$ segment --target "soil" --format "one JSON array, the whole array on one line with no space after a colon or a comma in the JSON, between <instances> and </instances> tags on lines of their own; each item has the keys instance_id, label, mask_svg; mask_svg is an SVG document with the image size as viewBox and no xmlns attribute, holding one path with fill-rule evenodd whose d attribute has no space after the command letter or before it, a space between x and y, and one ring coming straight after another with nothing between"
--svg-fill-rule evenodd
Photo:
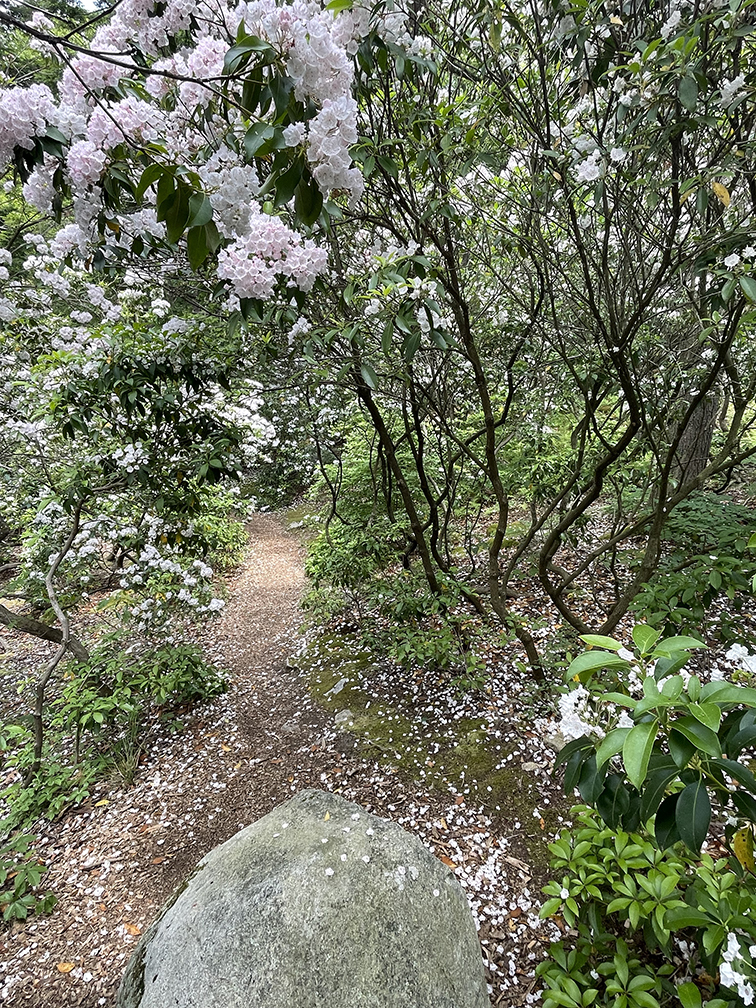
<instances>
[{"instance_id":1,"label":"soil","mask_svg":"<svg viewBox=\"0 0 756 1008\"><path fill-rule=\"evenodd\" d=\"M468 790L452 785L445 791L416 782L389 761L373 759L313 696L307 678L291 664L299 646L304 572L300 545L275 516L258 515L251 521L249 557L228 582L228 604L221 619L197 633L207 656L227 672L231 685L227 693L187 714L180 733L164 728L153 735L132 787L117 781L101 784L89 801L53 822L41 821L35 828L37 855L50 866L43 883L59 897L53 913L12 924L0 933L0 1002L18 1008L113 1007L119 980L137 941L170 893L182 883L205 853L304 787L334 790L416 833L456 873L467 893L479 927L493 1004L513 1007L535 1002L533 969L553 933L537 920L540 881L524 840L538 828L539 809L521 808L519 818L502 808L498 815L475 800ZM4 684L45 657L48 645L5 630L0 635L5 668L0 671ZM528 763L524 765L531 774L547 775L549 759Z\"/></svg>"}]
</instances>

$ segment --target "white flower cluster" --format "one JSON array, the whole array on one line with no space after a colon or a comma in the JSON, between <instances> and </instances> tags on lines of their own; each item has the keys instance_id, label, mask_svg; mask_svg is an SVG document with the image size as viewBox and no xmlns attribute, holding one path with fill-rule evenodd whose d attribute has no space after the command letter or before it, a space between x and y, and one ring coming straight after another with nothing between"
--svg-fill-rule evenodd
<instances>
[{"instance_id":1,"label":"white flower cluster","mask_svg":"<svg viewBox=\"0 0 756 1008\"><path fill-rule=\"evenodd\" d=\"M745 79L743 75L739 75L732 80L724 82L721 87L721 92L720 103L723 108L729 107L741 94L745 87Z\"/></svg>"},{"instance_id":2,"label":"white flower cluster","mask_svg":"<svg viewBox=\"0 0 756 1008\"><path fill-rule=\"evenodd\" d=\"M732 932L727 935L727 947L723 954L719 970L720 974L720 983L732 989L736 990L745 1006L753 1005L756 994L753 983L753 969L751 964L756 956L756 944L747 948L750 962L744 958L740 937ZM750 980L743 972L743 967L750 968L751 975Z\"/></svg>"},{"instance_id":3,"label":"white flower cluster","mask_svg":"<svg viewBox=\"0 0 756 1008\"><path fill-rule=\"evenodd\" d=\"M350 194L350 203L355 204L363 194L364 182L361 172L356 168L352 168L349 147L357 141L357 128L356 124L357 106L353 98L347 94L336 99L324 101L322 110L309 122L309 136L308 159L315 166L313 173L320 189L325 193L339 189L347 190Z\"/></svg>"},{"instance_id":4,"label":"white flower cluster","mask_svg":"<svg viewBox=\"0 0 756 1008\"><path fill-rule=\"evenodd\" d=\"M219 253L217 270L219 278L229 280L236 295L240 298L268 298L272 294L278 277L283 277L303 291L309 290L327 265L327 252L309 239L305 240L286 226L281 219L257 212L250 211L250 233L237 239Z\"/></svg>"},{"instance_id":5,"label":"white flower cluster","mask_svg":"<svg viewBox=\"0 0 756 1008\"><path fill-rule=\"evenodd\" d=\"M747 648L738 643L732 645L725 655L725 659L735 664L742 670L756 675L756 654L750 654Z\"/></svg>"},{"instance_id":6,"label":"white flower cluster","mask_svg":"<svg viewBox=\"0 0 756 1008\"><path fill-rule=\"evenodd\" d=\"M573 689L560 695L558 702L558 710L561 718L557 723L557 729L567 742L585 735L592 735L600 738L604 737L605 732L594 723L595 713L590 705L590 694L581 684Z\"/></svg>"},{"instance_id":7,"label":"white flower cluster","mask_svg":"<svg viewBox=\"0 0 756 1008\"><path fill-rule=\"evenodd\" d=\"M116 467L122 469L128 473L133 473L145 465L149 459L149 453L145 446L132 442L117 448L113 451L111 457Z\"/></svg>"},{"instance_id":8,"label":"white flower cluster","mask_svg":"<svg viewBox=\"0 0 756 1008\"><path fill-rule=\"evenodd\" d=\"M56 108L52 93L46 85L34 84L27 88L0 89L0 163L5 164L10 158L16 146L26 149L32 149L34 137L44 135L49 124L55 120Z\"/></svg>"},{"instance_id":9,"label":"white flower cluster","mask_svg":"<svg viewBox=\"0 0 756 1008\"><path fill-rule=\"evenodd\" d=\"M307 124L291 124L285 134L290 146L303 145L322 193L347 191L354 203L364 188L361 173L351 166L349 148L357 140L357 107L351 95L354 56L360 39L369 31L370 9L359 4L335 14L313 0L296 0L278 5L275 0L224 0L174 0L165 6L152 0L123 0L108 23L99 27L90 43L92 51L108 57L112 62L82 53L65 68L59 87L59 106L46 86L0 91L0 157L6 162L16 144L30 146L32 138L54 123L71 142L64 162L74 191L74 217L81 230L65 251L81 246L81 234L89 233L101 208L99 184L115 147L160 142L178 167L198 172L210 198L221 234L231 240L249 236L258 229L261 211L257 173L236 154L241 136L232 134L243 125L234 106L236 81L231 82L231 106L227 120L218 114L196 115L216 99L230 40L243 22L245 30L269 42L283 62L298 101L313 103L318 111ZM146 78L147 100L131 95L115 102L107 92L130 74L131 52L141 51L162 75ZM53 164L50 158L26 182L26 198L41 210L51 208ZM290 279L307 289L313 268L325 258L309 249L287 255ZM151 235L165 234L163 226L132 213L122 227L105 234L108 244L117 245L141 226ZM270 290L271 280L248 278L239 287L259 292Z\"/></svg>"}]
</instances>

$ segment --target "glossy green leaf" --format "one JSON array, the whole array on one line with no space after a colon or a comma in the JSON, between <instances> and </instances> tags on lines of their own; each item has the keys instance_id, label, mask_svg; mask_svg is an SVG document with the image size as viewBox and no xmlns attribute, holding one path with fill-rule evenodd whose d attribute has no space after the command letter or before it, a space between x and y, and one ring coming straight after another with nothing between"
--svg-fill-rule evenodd
<instances>
[{"instance_id":1,"label":"glossy green leaf","mask_svg":"<svg viewBox=\"0 0 756 1008\"><path fill-rule=\"evenodd\" d=\"M638 624L632 628L632 637L635 644L639 651L643 654L649 653L658 640L661 632L645 624Z\"/></svg>"},{"instance_id":2,"label":"glossy green leaf","mask_svg":"<svg viewBox=\"0 0 756 1008\"><path fill-rule=\"evenodd\" d=\"M698 750L695 744L682 734L671 729L668 738L668 744L671 756L679 769L684 769Z\"/></svg>"},{"instance_id":3,"label":"glossy green leaf","mask_svg":"<svg viewBox=\"0 0 756 1008\"><path fill-rule=\"evenodd\" d=\"M364 362L360 367L360 372L365 383L371 390L375 391L378 387L378 378L376 373L372 366Z\"/></svg>"},{"instance_id":4,"label":"glossy green leaf","mask_svg":"<svg viewBox=\"0 0 756 1008\"><path fill-rule=\"evenodd\" d=\"M721 720L721 709L714 703L692 703L687 707L692 716L708 728L714 732L718 731Z\"/></svg>"},{"instance_id":5,"label":"glossy green leaf","mask_svg":"<svg viewBox=\"0 0 756 1008\"><path fill-rule=\"evenodd\" d=\"M739 282L742 292L751 303L756 303L756 281L755 277L742 275L739 278Z\"/></svg>"},{"instance_id":6,"label":"glossy green leaf","mask_svg":"<svg viewBox=\"0 0 756 1008\"><path fill-rule=\"evenodd\" d=\"M699 779L685 787L678 797L675 814L676 823L682 840L694 854L699 854L701 846L708 832L711 819L711 805L706 786L703 780Z\"/></svg>"},{"instance_id":7,"label":"glossy green leaf","mask_svg":"<svg viewBox=\"0 0 756 1008\"><path fill-rule=\"evenodd\" d=\"M683 735L699 749L707 754L716 758L722 755L721 745L715 732L690 715L677 719L672 723L672 727Z\"/></svg>"},{"instance_id":8,"label":"glossy green leaf","mask_svg":"<svg viewBox=\"0 0 756 1008\"><path fill-rule=\"evenodd\" d=\"M658 770L648 774L641 796L640 816L644 822L656 814L661 803L664 799L669 786L678 776L678 767Z\"/></svg>"},{"instance_id":9,"label":"glossy green leaf","mask_svg":"<svg viewBox=\"0 0 756 1008\"><path fill-rule=\"evenodd\" d=\"M680 81L678 87L678 96L681 104L687 111L691 112L695 111L699 92L698 85L695 79L692 75L686 75Z\"/></svg>"},{"instance_id":10,"label":"glossy green leaf","mask_svg":"<svg viewBox=\"0 0 756 1008\"><path fill-rule=\"evenodd\" d=\"M661 803L656 814L654 822L654 833L659 848L663 850L671 846L680 839L679 831L676 820L676 806L680 795L676 793L666 797Z\"/></svg>"},{"instance_id":11,"label":"glossy green leaf","mask_svg":"<svg viewBox=\"0 0 756 1008\"><path fill-rule=\"evenodd\" d=\"M627 662L620 658L617 654L610 652L598 652L592 651L581 654L573 660L567 671L567 678L573 678L577 677L584 682L591 674L599 669L620 666L627 666Z\"/></svg>"},{"instance_id":12,"label":"glossy green leaf","mask_svg":"<svg viewBox=\"0 0 756 1008\"><path fill-rule=\"evenodd\" d=\"M622 755L628 779L639 790L646 776L650 756L658 730L659 724L657 720L637 724L630 730L622 745Z\"/></svg>"},{"instance_id":13,"label":"glossy green leaf","mask_svg":"<svg viewBox=\"0 0 756 1008\"><path fill-rule=\"evenodd\" d=\"M705 684L702 688L701 695L701 700L716 703L739 704L756 707L756 689L749 687L718 681Z\"/></svg>"},{"instance_id":14,"label":"glossy green leaf","mask_svg":"<svg viewBox=\"0 0 756 1008\"><path fill-rule=\"evenodd\" d=\"M187 233L187 250L189 262L192 269L196 270L200 267L207 257L209 251L207 243L205 228L202 226L190 228Z\"/></svg>"},{"instance_id":15,"label":"glossy green leaf","mask_svg":"<svg viewBox=\"0 0 756 1008\"><path fill-rule=\"evenodd\" d=\"M727 759L713 759L712 764L720 768L733 779L756 795L756 778L751 770L743 764L733 760Z\"/></svg>"},{"instance_id":16,"label":"glossy green leaf","mask_svg":"<svg viewBox=\"0 0 756 1008\"><path fill-rule=\"evenodd\" d=\"M202 193L194 193L189 200L189 204L188 227L201 227L208 223L212 218L212 206L210 200Z\"/></svg>"},{"instance_id":17,"label":"glossy green leaf","mask_svg":"<svg viewBox=\"0 0 756 1008\"><path fill-rule=\"evenodd\" d=\"M654 649L654 653L661 656L669 656L683 650L687 650L704 648L707 646L700 640L690 636L676 636L674 637L665 639L657 643Z\"/></svg>"},{"instance_id":18,"label":"glossy green leaf","mask_svg":"<svg viewBox=\"0 0 756 1008\"><path fill-rule=\"evenodd\" d=\"M599 745L596 754L596 758L597 766L602 766L613 756L621 751L627 736L632 728L615 728L606 734Z\"/></svg>"}]
</instances>

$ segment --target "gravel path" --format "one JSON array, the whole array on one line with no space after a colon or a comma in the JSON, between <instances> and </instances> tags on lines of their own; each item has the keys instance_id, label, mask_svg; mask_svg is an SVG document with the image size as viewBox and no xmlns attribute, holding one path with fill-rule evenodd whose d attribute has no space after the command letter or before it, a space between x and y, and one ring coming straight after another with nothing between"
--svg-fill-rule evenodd
<instances>
[{"instance_id":1,"label":"gravel path","mask_svg":"<svg viewBox=\"0 0 756 1008\"><path fill-rule=\"evenodd\" d=\"M0 931L0 1002L17 1008L112 1007L119 979L137 940L162 903L207 851L305 786L334 790L413 831L453 869L466 889L480 926L494 1004L509 1007L533 1002L532 969L549 937L537 922L537 901L526 888L533 874L507 836L507 824L495 823L462 796L427 792L402 780L396 768L360 758L348 737L334 729L332 716L314 705L306 686L288 663L299 642L299 600L305 583L300 547L274 516L258 515L250 522L250 556L229 582L229 600L223 618L199 634L207 655L230 674L231 690L187 717L180 735L164 731L153 738L134 786L102 786L88 803L55 822L38 825L39 855L51 867L44 881L60 898L53 914ZM9 664L18 649L29 667L29 643L3 632ZM41 658L46 646L33 643Z\"/></svg>"}]
</instances>

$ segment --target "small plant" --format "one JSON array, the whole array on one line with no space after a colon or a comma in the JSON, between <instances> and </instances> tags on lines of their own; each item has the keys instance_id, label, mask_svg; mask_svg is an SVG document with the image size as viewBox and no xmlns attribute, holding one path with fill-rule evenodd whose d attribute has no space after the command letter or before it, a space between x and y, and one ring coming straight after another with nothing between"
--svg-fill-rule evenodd
<instances>
[{"instance_id":1,"label":"small plant","mask_svg":"<svg viewBox=\"0 0 756 1008\"><path fill-rule=\"evenodd\" d=\"M0 909L4 921L23 920L31 913L49 913L56 902L54 894L39 891L40 881L47 868L28 855L29 849L33 841L33 836L17 831L12 831L5 843L0 846ZM9 822L0 823L0 833L9 826Z\"/></svg>"}]
</instances>

